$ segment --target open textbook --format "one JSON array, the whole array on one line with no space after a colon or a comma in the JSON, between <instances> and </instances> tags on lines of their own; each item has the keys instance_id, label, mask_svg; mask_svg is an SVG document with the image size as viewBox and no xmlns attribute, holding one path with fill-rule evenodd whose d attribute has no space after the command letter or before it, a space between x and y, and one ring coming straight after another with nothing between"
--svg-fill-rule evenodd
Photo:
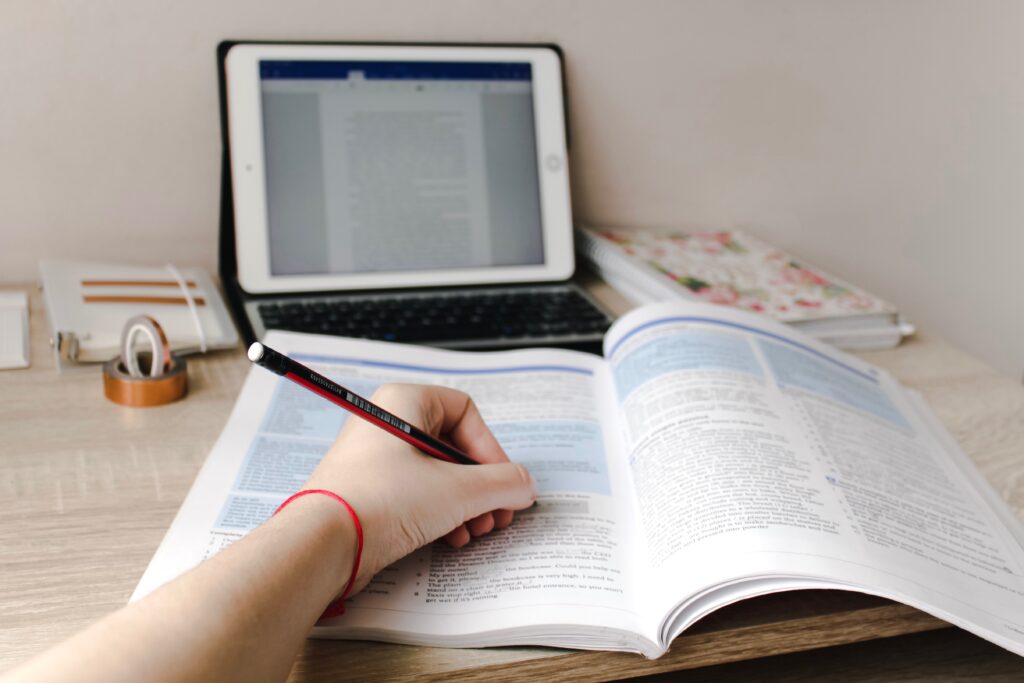
<instances>
[{"instance_id":1,"label":"open textbook","mask_svg":"<svg viewBox=\"0 0 1024 683\"><path fill-rule=\"evenodd\" d=\"M538 506L518 514L513 525L458 550L432 544L386 569L348 603L345 615L318 624L313 635L458 647L525 644L635 651L657 658L684 629L717 608L760 594L804 588L846 589L884 596L921 609L1024 655L1024 554L1020 524L920 400L882 371L766 318L703 303L675 302L646 306L621 318L606 335L603 357L562 350L540 349L490 353L465 353L270 331L265 342L363 395L390 381L442 384L469 392L508 455L530 468L541 489ZM348 413L272 373L254 367L226 426L132 598L137 599L233 542L267 518L279 503L300 487L328 447Z\"/></svg>"}]
</instances>

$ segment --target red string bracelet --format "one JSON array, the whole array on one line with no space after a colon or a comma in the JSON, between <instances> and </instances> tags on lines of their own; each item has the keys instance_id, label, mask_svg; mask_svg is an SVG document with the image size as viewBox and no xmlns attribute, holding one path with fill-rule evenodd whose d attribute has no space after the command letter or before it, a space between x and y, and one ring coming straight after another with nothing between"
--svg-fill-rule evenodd
<instances>
[{"instance_id":1,"label":"red string bracelet","mask_svg":"<svg viewBox=\"0 0 1024 683\"><path fill-rule=\"evenodd\" d=\"M297 498L312 494L321 494L336 500L345 508L355 525L357 541L357 549L351 574L341 595L327 607L320 617L320 620L334 617L344 614L344 602L354 585L360 564L364 540L362 525L357 514L348 502L338 495L328 490L318 489L309 489L297 492L284 501L275 511L274 516Z\"/></svg>"}]
</instances>

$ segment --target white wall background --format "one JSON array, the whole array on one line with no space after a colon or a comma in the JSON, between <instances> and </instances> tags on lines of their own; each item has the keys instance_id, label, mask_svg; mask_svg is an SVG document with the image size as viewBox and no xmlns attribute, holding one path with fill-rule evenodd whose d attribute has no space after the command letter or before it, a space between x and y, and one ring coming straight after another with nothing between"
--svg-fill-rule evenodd
<instances>
[{"instance_id":1,"label":"white wall background","mask_svg":"<svg viewBox=\"0 0 1024 683\"><path fill-rule=\"evenodd\" d=\"M482 41L555 41L567 51L576 215L590 223L696 227L744 227L898 303L920 327L946 337L1005 372L1020 377L1024 353L1024 3L1011 1L865 0L708 0L701 2L585 0L321 0L163 0L4 0L0 5L0 281L30 281L42 256L65 256L215 266L219 145L214 48L221 38Z\"/></svg>"}]
</instances>

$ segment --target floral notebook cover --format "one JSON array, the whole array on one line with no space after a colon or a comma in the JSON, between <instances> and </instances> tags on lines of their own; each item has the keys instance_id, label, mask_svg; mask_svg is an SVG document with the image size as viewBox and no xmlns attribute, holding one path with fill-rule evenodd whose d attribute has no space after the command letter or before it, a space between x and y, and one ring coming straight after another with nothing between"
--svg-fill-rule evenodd
<instances>
[{"instance_id":1,"label":"floral notebook cover","mask_svg":"<svg viewBox=\"0 0 1024 683\"><path fill-rule=\"evenodd\" d=\"M837 279L806 263L741 231L674 233L657 233L616 229L590 229L591 234L617 246L625 254L643 262L659 274L685 290L680 294L701 300L764 313L785 322L846 317L854 315L897 314L895 306L856 287Z\"/></svg>"}]
</instances>

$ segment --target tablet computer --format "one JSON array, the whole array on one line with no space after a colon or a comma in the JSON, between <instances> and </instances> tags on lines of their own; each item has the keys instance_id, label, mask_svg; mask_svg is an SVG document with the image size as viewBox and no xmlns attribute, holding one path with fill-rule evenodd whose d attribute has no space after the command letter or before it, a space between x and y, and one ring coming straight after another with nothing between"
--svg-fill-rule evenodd
<instances>
[{"instance_id":1,"label":"tablet computer","mask_svg":"<svg viewBox=\"0 0 1024 683\"><path fill-rule=\"evenodd\" d=\"M238 43L223 57L238 284L250 294L359 290L563 281L573 276L574 266L561 63L557 49L544 47Z\"/></svg>"}]
</instances>

